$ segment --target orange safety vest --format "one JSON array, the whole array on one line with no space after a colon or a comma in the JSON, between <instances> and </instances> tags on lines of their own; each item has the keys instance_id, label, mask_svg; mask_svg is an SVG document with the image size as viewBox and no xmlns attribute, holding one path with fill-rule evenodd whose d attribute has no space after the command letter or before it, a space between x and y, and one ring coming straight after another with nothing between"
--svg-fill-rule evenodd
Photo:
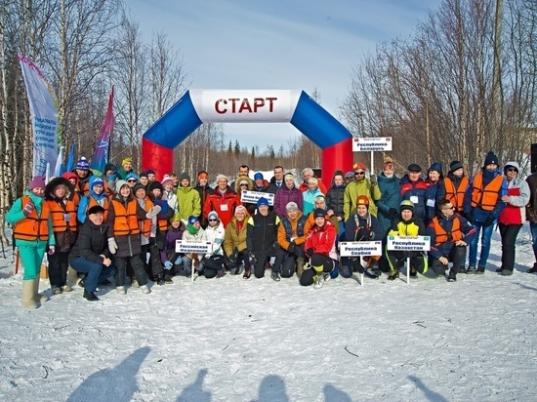
<instances>
[{"instance_id":1,"label":"orange safety vest","mask_svg":"<svg viewBox=\"0 0 537 402\"><path fill-rule=\"evenodd\" d=\"M464 199L466 191L469 185L469 181L467 177L463 176L459 184L458 188L456 188L452 180L448 177L444 178L445 192L445 196L455 208L456 212L462 212L464 208Z\"/></svg>"},{"instance_id":2,"label":"orange safety vest","mask_svg":"<svg viewBox=\"0 0 537 402\"><path fill-rule=\"evenodd\" d=\"M144 220L139 220L139 223L141 230L142 235L149 237L151 232L152 220L150 219L142 219ZM152 201L146 196L144 200L144 209L146 213L149 212L154 205Z\"/></svg>"},{"instance_id":3,"label":"orange safety vest","mask_svg":"<svg viewBox=\"0 0 537 402\"><path fill-rule=\"evenodd\" d=\"M108 213L110 205L110 201L108 197L105 197L104 200L103 205L101 205L92 197L89 197L89 202L87 207L87 211L88 210L94 206L100 205L98 206L100 206L105 210L104 215L104 221L107 221L108 217Z\"/></svg>"},{"instance_id":4,"label":"orange safety vest","mask_svg":"<svg viewBox=\"0 0 537 402\"><path fill-rule=\"evenodd\" d=\"M44 202L48 205L52 219L53 231L56 232L64 232L68 230L76 232L77 228L77 224L76 209L73 200L66 200L66 202L54 200L48 200ZM67 221L65 215L69 215L69 221Z\"/></svg>"},{"instance_id":5,"label":"orange safety vest","mask_svg":"<svg viewBox=\"0 0 537 402\"><path fill-rule=\"evenodd\" d=\"M140 234L140 230L137 213L137 201L133 199L128 202L126 208L123 203L115 199L112 199L111 203L114 209L115 217L113 224L113 230L114 236L123 236Z\"/></svg>"},{"instance_id":6,"label":"orange safety vest","mask_svg":"<svg viewBox=\"0 0 537 402\"><path fill-rule=\"evenodd\" d=\"M483 188L483 176L481 172L478 172L474 178L472 192L472 200L471 204L474 208L479 206L483 210L489 212L494 211L504 179L502 175L497 176Z\"/></svg>"},{"instance_id":7,"label":"orange safety vest","mask_svg":"<svg viewBox=\"0 0 537 402\"><path fill-rule=\"evenodd\" d=\"M50 214L49 208L46 202L43 202L41 212L38 217L37 212L35 209L23 219L14 224L13 234L15 239L31 241L40 240L45 241L49 239L48 225L48 221ZM21 200L23 210L30 201L30 196L23 196Z\"/></svg>"},{"instance_id":8,"label":"orange safety vest","mask_svg":"<svg viewBox=\"0 0 537 402\"><path fill-rule=\"evenodd\" d=\"M441 226L439 217L434 217L431 222L435 233L435 237L436 241L435 245L440 246L450 240L454 242L458 241L463 239L463 234L461 230L461 223L460 219L454 215L452 223L451 233L448 234L446 230Z\"/></svg>"},{"instance_id":9,"label":"orange safety vest","mask_svg":"<svg viewBox=\"0 0 537 402\"><path fill-rule=\"evenodd\" d=\"M159 230L164 233L167 232L168 228L168 220L164 218L158 218L157 221Z\"/></svg>"}]
</instances>

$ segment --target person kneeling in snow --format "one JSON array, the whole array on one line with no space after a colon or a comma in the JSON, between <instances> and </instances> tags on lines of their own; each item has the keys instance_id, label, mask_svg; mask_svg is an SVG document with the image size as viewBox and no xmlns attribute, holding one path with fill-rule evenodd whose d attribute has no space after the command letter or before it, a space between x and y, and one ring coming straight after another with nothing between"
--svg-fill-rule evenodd
<instances>
[{"instance_id":1,"label":"person kneeling in snow","mask_svg":"<svg viewBox=\"0 0 537 402\"><path fill-rule=\"evenodd\" d=\"M420 270L424 275L428 269L427 257L423 252L415 251L388 251L387 247L384 255L389 266L389 273L388 280L395 280L399 275L399 269L404 263L407 258L410 258L410 277L417 277L417 270ZM400 205L400 218L388 233L388 236L412 236L425 235L425 229L423 223L420 219L414 217L414 203L409 200L403 200Z\"/></svg>"},{"instance_id":2,"label":"person kneeling in snow","mask_svg":"<svg viewBox=\"0 0 537 402\"><path fill-rule=\"evenodd\" d=\"M182 239L184 230L184 226L178 214L175 214L171 220L171 224L164 239L163 247L160 251L160 258L166 272L165 277L171 277L173 273L178 274L182 271L183 259L183 255L176 252L176 241Z\"/></svg>"},{"instance_id":3,"label":"person kneeling in snow","mask_svg":"<svg viewBox=\"0 0 537 402\"><path fill-rule=\"evenodd\" d=\"M371 215L368 210L369 206L369 198L365 195L361 195L357 198L355 211L345 223L345 241L366 241L381 240L381 229L379 224L377 218ZM347 278L351 277L353 272L357 271L361 273L365 273L368 277L376 279L380 274L372 270L372 266L379 261L380 257L373 256L369 257L363 257L364 266L361 265L360 258L352 257L342 257L341 272L342 277Z\"/></svg>"},{"instance_id":4,"label":"person kneeling in snow","mask_svg":"<svg viewBox=\"0 0 537 402\"><path fill-rule=\"evenodd\" d=\"M304 272L300 278L300 284L303 286L309 286L315 282L315 286L320 286L323 280L333 275L337 275L337 256L335 247L335 243L337 235L334 225L324 217L326 213L321 207L314 210L315 224L309 233L304 247L306 251L306 256L309 257L309 264L305 266Z\"/></svg>"},{"instance_id":5,"label":"person kneeling in snow","mask_svg":"<svg viewBox=\"0 0 537 402\"><path fill-rule=\"evenodd\" d=\"M464 218L455 212L454 205L447 199L441 202L438 206L438 214L431 221L427 229L427 233L431 238L431 248L429 252L429 256L431 267L435 274L440 275L445 275L449 262L453 263L446 280L450 282L456 281L456 275L465 265L467 247L472 238L476 233L476 229Z\"/></svg>"},{"instance_id":6,"label":"person kneeling in snow","mask_svg":"<svg viewBox=\"0 0 537 402\"><path fill-rule=\"evenodd\" d=\"M187 225L186 230L183 234L183 239L188 241L195 242L205 242L207 239L205 232L201 226L200 221L198 216L190 216L187 221ZM199 273L203 270L202 259L203 256L196 253L189 253L184 256L183 261L183 275L190 277L192 274L192 268Z\"/></svg>"},{"instance_id":7,"label":"person kneeling in snow","mask_svg":"<svg viewBox=\"0 0 537 402\"><path fill-rule=\"evenodd\" d=\"M245 207L241 205L238 205L235 210L234 217L225 229L225 236L223 245L224 251L228 261L227 263L230 273L235 275L239 273L243 263L245 268L244 272L243 279L249 279L251 275L251 266L247 248L247 221L248 213Z\"/></svg>"},{"instance_id":8,"label":"person kneeling in snow","mask_svg":"<svg viewBox=\"0 0 537 402\"><path fill-rule=\"evenodd\" d=\"M215 277L221 277L225 275L225 260L222 247L225 235L225 229L216 211L210 211L207 218L208 224L205 230L207 240L213 243L213 247L211 251L205 255L203 262L203 275L208 279Z\"/></svg>"},{"instance_id":9,"label":"person kneeling in snow","mask_svg":"<svg viewBox=\"0 0 537 402\"><path fill-rule=\"evenodd\" d=\"M78 272L87 274L84 281L84 292L83 297L89 301L96 301L100 299L94 294L99 282L114 276L116 270L112 265L111 255L108 249L108 239L112 237L112 231L110 225L104 222L105 210L102 206L97 205L89 208L87 212L87 218L84 223L80 228L77 240L69 256L69 264Z\"/></svg>"}]
</instances>

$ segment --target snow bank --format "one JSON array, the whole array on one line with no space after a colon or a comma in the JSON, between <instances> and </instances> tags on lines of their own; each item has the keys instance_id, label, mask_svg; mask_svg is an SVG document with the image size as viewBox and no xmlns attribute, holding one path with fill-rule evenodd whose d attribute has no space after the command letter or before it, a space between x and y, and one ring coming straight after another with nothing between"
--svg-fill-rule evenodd
<instances>
[{"instance_id":1,"label":"snow bank","mask_svg":"<svg viewBox=\"0 0 537 402\"><path fill-rule=\"evenodd\" d=\"M153 288L153 294L144 295L137 289L130 289L125 297L103 288L100 302L90 303L81 298L82 289L54 297L39 310L25 311L19 307L20 279L7 275L10 269L6 260L0 272L0 400L5 401L272 401L462 401L535 401L537 397L537 327L535 315L537 303L537 275L522 273L534 262L526 231L518 247L517 273L510 277L500 277L494 271L499 263L499 243L495 238L489 271L483 276L461 275L456 283L448 284L445 280L420 278L407 286L403 281L369 280L362 287L353 279L329 281L322 289L301 288L294 279L274 283L270 278L248 281L228 276L218 280L175 278L175 284ZM49 287L43 280L40 288Z\"/></svg>"}]
</instances>

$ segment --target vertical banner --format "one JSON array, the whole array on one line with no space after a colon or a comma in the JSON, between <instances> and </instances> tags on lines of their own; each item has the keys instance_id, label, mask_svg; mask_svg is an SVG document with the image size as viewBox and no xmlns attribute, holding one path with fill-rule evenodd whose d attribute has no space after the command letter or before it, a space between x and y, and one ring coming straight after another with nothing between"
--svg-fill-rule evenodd
<instances>
[{"instance_id":1,"label":"vertical banner","mask_svg":"<svg viewBox=\"0 0 537 402\"><path fill-rule=\"evenodd\" d=\"M57 112L53 99L48 89L48 85L45 77L37 65L27 56L20 55L18 56L29 102L33 132L33 161L32 172L33 176L45 176L48 165L50 171L54 170L57 159L58 147L56 133L57 120L56 116Z\"/></svg>"},{"instance_id":2,"label":"vertical banner","mask_svg":"<svg viewBox=\"0 0 537 402\"><path fill-rule=\"evenodd\" d=\"M101 128L99 137L96 143L94 152L90 168L95 175L102 176L104 172L105 165L108 164L110 139L114 124L113 106L114 92L114 88L113 86L109 97L107 111Z\"/></svg>"}]
</instances>

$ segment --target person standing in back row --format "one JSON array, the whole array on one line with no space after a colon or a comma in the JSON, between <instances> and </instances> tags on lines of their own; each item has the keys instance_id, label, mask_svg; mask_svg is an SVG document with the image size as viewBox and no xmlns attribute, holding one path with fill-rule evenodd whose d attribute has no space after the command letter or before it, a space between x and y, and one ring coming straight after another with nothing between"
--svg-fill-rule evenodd
<instances>
[{"instance_id":1,"label":"person standing in back row","mask_svg":"<svg viewBox=\"0 0 537 402\"><path fill-rule=\"evenodd\" d=\"M529 186L530 192L530 200L526 208L527 216L529 222L532 239L532 243L535 260L533 267L528 270L528 273L537 273L537 173L532 173L526 180Z\"/></svg>"},{"instance_id":2,"label":"person standing in back row","mask_svg":"<svg viewBox=\"0 0 537 402\"><path fill-rule=\"evenodd\" d=\"M519 176L519 166L517 162L507 162L504 168L504 174L507 181L507 195L503 196L501 201L505 203L505 207L500 214L498 219L502 242L502 264L498 271L505 276L513 274L515 259L515 247L516 239L521 228L526 219L526 206L530 199L530 190L526 181L522 180Z\"/></svg>"},{"instance_id":3,"label":"person standing in back row","mask_svg":"<svg viewBox=\"0 0 537 402\"><path fill-rule=\"evenodd\" d=\"M491 151L486 155L483 167L473 178L472 182L468 188L465 198L465 202L464 211L465 215L476 228L476 236L470 241L468 274L484 274L490 250L490 245L494 224L505 206L505 204L502 199L507 193L507 183L498 167L499 163L496 155ZM479 262L477 260L477 251L480 232L481 234L481 250Z\"/></svg>"}]
</instances>

